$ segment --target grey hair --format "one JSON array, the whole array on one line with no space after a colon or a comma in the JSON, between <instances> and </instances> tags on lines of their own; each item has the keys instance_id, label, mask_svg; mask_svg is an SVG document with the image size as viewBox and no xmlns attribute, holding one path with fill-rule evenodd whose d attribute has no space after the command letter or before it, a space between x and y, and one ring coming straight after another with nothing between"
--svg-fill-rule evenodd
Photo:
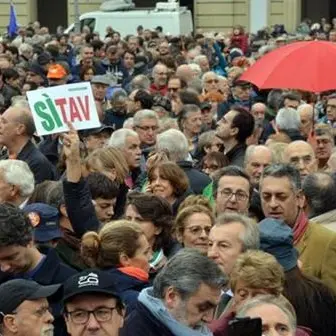
<instances>
[{"instance_id":1,"label":"grey hair","mask_svg":"<svg viewBox=\"0 0 336 336\"><path fill-rule=\"evenodd\" d=\"M155 111L147 109L146 109L136 112L133 118L133 122L134 126L140 126L141 123L143 119L151 119L156 120L157 124L159 121L159 120Z\"/></svg>"},{"instance_id":2,"label":"grey hair","mask_svg":"<svg viewBox=\"0 0 336 336\"><path fill-rule=\"evenodd\" d=\"M4 179L8 184L18 186L20 191L20 196L25 197L29 197L33 193L35 185L35 181L34 176L27 163L23 161L17 160L13 160L10 159L6 160L0 160L0 169L2 172Z\"/></svg>"},{"instance_id":3,"label":"grey hair","mask_svg":"<svg viewBox=\"0 0 336 336\"><path fill-rule=\"evenodd\" d=\"M152 74L153 77L156 73L158 68L161 67L165 67L167 70L167 66L165 64L159 63L157 64L153 67Z\"/></svg>"},{"instance_id":4,"label":"grey hair","mask_svg":"<svg viewBox=\"0 0 336 336\"><path fill-rule=\"evenodd\" d=\"M336 187L336 181L334 177L327 173L321 172L308 175L304 180L302 188L303 192L306 197L309 208L310 214L309 212L310 217L318 216L335 209L336 207L336 195L335 191Z\"/></svg>"},{"instance_id":5,"label":"grey hair","mask_svg":"<svg viewBox=\"0 0 336 336\"><path fill-rule=\"evenodd\" d=\"M229 283L227 278L213 261L196 250L185 248L180 251L172 258L165 265L155 278L153 285L153 291L154 297L163 299L167 288L172 287L178 292L183 300L187 299L196 292L203 283L213 288L221 289Z\"/></svg>"},{"instance_id":6,"label":"grey hair","mask_svg":"<svg viewBox=\"0 0 336 336\"><path fill-rule=\"evenodd\" d=\"M272 164L275 160L274 154L272 150L268 147L264 145L251 145L247 147L244 160L244 166L245 168L248 163L251 156L252 156L256 149L261 148L263 148L267 150L271 153L271 162Z\"/></svg>"},{"instance_id":7,"label":"grey hair","mask_svg":"<svg viewBox=\"0 0 336 336\"><path fill-rule=\"evenodd\" d=\"M128 97L128 96L125 90L118 90L113 93L110 99L111 103L113 104L121 102L123 102L127 101Z\"/></svg>"},{"instance_id":8,"label":"grey hair","mask_svg":"<svg viewBox=\"0 0 336 336\"><path fill-rule=\"evenodd\" d=\"M123 149L125 145L127 137L131 137L130 136L134 137L138 137L138 135L135 131L128 129L120 129L114 132L113 132L108 142L108 146L111 147L113 147L119 149Z\"/></svg>"},{"instance_id":9,"label":"grey hair","mask_svg":"<svg viewBox=\"0 0 336 336\"><path fill-rule=\"evenodd\" d=\"M275 119L277 127L279 128L279 130L299 129L301 123L300 116L297 110L292 108L281 108L278 112Z\"/></svg>"},{"instance_id":10,"label":"grey hair","mask_svg":"<svg viewBox=\"0 0 336 336\"><path fill-rule=\"evenodd\" d=\"M208 60L207 56L202 54L197 56L194 58L194 63L199 65L200 64L202 60Z\"/></svg>"},{"instance_id":11,"label":"grey hair","mask_svg":"<svg viewBox=\"0 0 336 336\"><path fill-rule=\"evenodd\" d=\"M30 44L26 43L22 43L19 48L19 53L20 55L25 54L28 52L33 52L33 48Z\"/></svg>"},{"instance_id":12,"label":"grey hair","mask_svg":"<svg viewBox=\"0 0 336 336\"><path fill-rule=\"evenodd\" d=\"M214 75L218 80L218 76L215 72L211 71L207 71L209 72L204 73L202 77L202 84L204 87L206 77L210 75Z\"/></svg>"},{"instance_id":13,"label":"grey hair","mask_svg":"<svg viewBox=\"0 0 336 336\"><path fill-rule=\"evenodd\" d=\"M314 119L315 122L319 121L318 120L318 114L314 107L312 105L305 103L298 106L297 110L300 116L301 111L307 108L311 109L310 118L310 119Z\"/></svg>"},{"instance_id":14,"label":"grey hair","mask_svg":"<svg viewBox=\"0 0 336 336\"><path fill-rule=\"evenodd\" d=\"M259 231L257 223L252 219L244 215L236 213L223 213L216 218L215 226L220 226L233 223L233 222L237 222L243 225L245 229L244 233L240 238L243 244L243 252L250 250L258 250L260 245Z\"/></svg>"},{"instance_id":15,"label":"grey hair","mask_svg":"<svg viewBox=\"0 0 336 336\"><path fill-rule=\"evenodd\" d=\"M125 128L132 129L134 125L134 121L133 117L126 119L123 124L123 128Z\"/></svg>"},{"instance_id":16,"label":"grey hair","mask_svg":"<svg viewBox=\"0 0 336 336\"><path fill-rule=\"evenodd\" d=\"M283 178L284 177L288 178L292 186L293 192L297 192L301 190L301 179L299 171L293 166L289 164L284 164L280 163L278 164L274 164L267 167L264 170L260 180L260 186L262 186L263 180L267 177Z\"/></svg>"},{"instance_id":17,"label":"grey hair","mask_svg":"<svg viewBox=\"0 0 336 336\"><path fill-rule=\"evenodd\" d=\"M295 332L297 325L296 315L293 307L289 301L285 297L281 296L265 295L260 295L250 300L248 300L238 309L236 317L238 318L247 317L248 315L248 311L253 308L263 305L267 304L276 306L285 313L288 318L290 327L294 333Z\"/></svg>"},{"instance_id":18,"label":"grey hair","mask_svg":"<svg viewBox=\"0 0 336 336\"><path fill-rule=\"evenodd\" d=\"M151 84L150 79L149 80L148 76L144 75L140 74L142 75L138 75L133 78L130 84L131 91L133 91L139 89L148 90Z\"/></svg>"},{"instance_id":19,"label":"grey hair","mask_svg":"<svg viewBox=\"0 0 336 336\"><path fill-rule=\"evenodd\" d=\"M210 130L201 134L198 141L198 149L202 151L204 150L204 148L211 145L216 136L216 131L212 130Z\"/></svg>"},{"instance_id":20,"label":"grey hair","mask_svg":"<svg viewBox=\"0 0 336 336\"><path fill-rule=\"evenodd\" d=\"M158 151L167 150L169 154L171 160L176 162L185 160L188 156L189 150L189 146L188 141L184 134L180 131L175 129L171 129L158 135L157 140L157 144L156 144Z\"/></svg>"},{"instance_id":21,"label":"grey hair","mask_svg":"<svg viewBox=\"0 0 336 336\"><path fill-rule=\"evenodd\" d=\"M194 72L197 73L197 77L200 77L202 75L202 71L199 65L195 63L190 63L192 64L189 64L190 69Z\"/></svg>"}]
</instances>

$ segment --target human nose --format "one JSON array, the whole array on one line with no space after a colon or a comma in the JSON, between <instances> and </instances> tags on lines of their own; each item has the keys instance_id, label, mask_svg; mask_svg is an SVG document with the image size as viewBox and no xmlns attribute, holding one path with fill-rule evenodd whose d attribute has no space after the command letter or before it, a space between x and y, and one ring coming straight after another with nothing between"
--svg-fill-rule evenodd
<instances>
[{"instance_id":1,"label":"human nose","mask_svg":"<svg viewBox=\"0 0 336 336\"><path fill-rule=\"evenodd\" d=\"M100 326L98 322L93 314L94 313L90 313L88 322L87 323L87 328L90 330L96 330L100 328Z\"/></svg>"},{"instance_id":2,"label":"human nose","mask_svg":"<svg viewBox=\"0 0 336 336\"><path fill-rule=\"evenodd\" d=\"M48 310L46 313L46 318L45 318L47 323L52 323L54 322L54 318L50 311Z\"/></svg>"},{"instance_id":3,"label":"human nose","mask_svg":"<svg viewBox=\"0 0 336 336\"><path fill-rule=\"evenodd\" d=\"M214 309L209 309L211 310L206 311L203 316L202 319L203 322L205 323L209 323L213 320L214 316Z\"/></svg>"},{"instance_id":4,"label":"human nose","mask_svg":"<svg viewBox=\"0 0 336 336\"><path fill-rule=\"evenodd\" d=\"M208 257L212 259L214 259L218 256L218 252L216 247L214 243L213 245L208 247Z\"/></svg>"},{"instance_id":5,"label":"human nose","mask_svg":"<svg viewBox=\"0 0 336 336\"><path fill-rule=\"evenodd\" d=\"M269 205L271 208L275 208L279 205L278 204L275 197L273 196L272 195L270 202L269 201Z\"/></svg>"}]
</instances>

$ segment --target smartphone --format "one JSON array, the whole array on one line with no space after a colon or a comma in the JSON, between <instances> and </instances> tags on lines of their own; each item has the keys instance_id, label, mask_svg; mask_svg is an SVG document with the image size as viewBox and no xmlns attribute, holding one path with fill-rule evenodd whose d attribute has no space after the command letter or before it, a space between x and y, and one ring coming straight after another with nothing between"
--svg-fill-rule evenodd
<instances>
[{"instance_id":1,"label":"smartphone","mask_svg":"<svg viewBox=\"0 0 336 336\"><path fill-rule=\"evenodd\" d=\"M260 318L253 318L248 317L244 318L237 318L229 322L229 331L228 335L231 336L262 336L262 322Z\"/></svg>"}]
</instances>

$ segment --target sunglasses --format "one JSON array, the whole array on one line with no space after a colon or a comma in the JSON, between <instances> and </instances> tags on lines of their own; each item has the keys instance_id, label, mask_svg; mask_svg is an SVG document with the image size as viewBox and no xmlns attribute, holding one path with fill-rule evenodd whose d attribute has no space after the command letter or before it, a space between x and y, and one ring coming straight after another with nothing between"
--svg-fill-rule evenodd
<instances>
[{"instance_id":1,"label":"sunglasses","mask_svg":"<svg viewBox=\"0 0 336 336\"><path fill-rule=\"evenodd\" d=\"M210 80L206 80L207 85L208 84L217 83L220 81L217 79L208 79Z\"/></svg>"}]
</instances>

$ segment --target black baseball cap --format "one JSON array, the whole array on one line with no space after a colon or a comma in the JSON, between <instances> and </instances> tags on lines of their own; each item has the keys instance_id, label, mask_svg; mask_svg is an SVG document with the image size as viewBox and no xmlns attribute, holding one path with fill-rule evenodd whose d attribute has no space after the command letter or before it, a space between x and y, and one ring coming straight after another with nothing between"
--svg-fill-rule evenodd
<instances>
[{"instance_id":1,"label":"black baseball cap","mask_svg":"<svg viewBox=\"0 0 336 336\"><path fill-rule=\"evenodd\" d=\"M101 293L109 295L121 300L119 291L116 288L112 278L108 273L97 269L88 269L73 276L64 283L63 302L69 301L72 297L83 294L92 293Z\"/></svg>"},{"instance_id":2,"label":"black baseball cap","mask_svg":"<svg viewBox=\"0 0 336 336\"><path fill-rule=\"evenodd\" d=\"M85 138L91 135L95 135L99 134L104 131L108 131L111 135L113 133L114 129L112 126L104 125L102 123L102 125L96 128L87 129L83 130L80 131L79 134L81 138Z\"/></svg>"},{"instance_id":3,"label":"black baseball cap","mask_svg":"<svg viewBox=\"0 0 336 336\"><path fill-rule=\"evenodd\" d=\"M30 280L22 279L15 279L6 282L0 285L0 309L1 315L6 315L11 313L22 303L27 300L34 300L44 298L49 298L51 301L56 300L61 298L61 284L52 285L48 286L43 286L34 281Z\"/></svg>"}]
</instances>

